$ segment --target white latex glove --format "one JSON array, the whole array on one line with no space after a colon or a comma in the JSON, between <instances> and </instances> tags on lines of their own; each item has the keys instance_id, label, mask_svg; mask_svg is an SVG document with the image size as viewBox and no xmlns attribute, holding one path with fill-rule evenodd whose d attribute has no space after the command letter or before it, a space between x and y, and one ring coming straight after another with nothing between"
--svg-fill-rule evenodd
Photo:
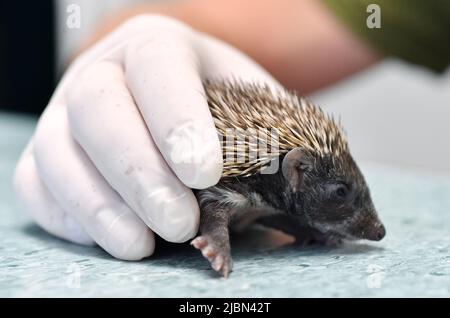
<instances>
[{"instance_id":1,"label":"white latex glove","mask_svg":"<svg viewBox=\"0 0 450 318\"><path fill-rule=\"evenodd\" d=\"M66 73L40 119L33 137L24 152L17 166L14 181L16 192L24 207L41 227L55 235L73 242L89 245L97 243L110 254L120 259L137 260L152 254L154 250L154 232L170 242L183 242L193 237L198 232L199 210L195 196L189 188L206 188L218 182L222 171L222 154L214 124L205 99L202 83L203 78L224 78L232 76L247 81L263 82L278 88L277 83L269 74L243 54L223 42L200 33L173 19L155 15L144 15L131 19L77 59Z\"/></svg>"}]
</instances>

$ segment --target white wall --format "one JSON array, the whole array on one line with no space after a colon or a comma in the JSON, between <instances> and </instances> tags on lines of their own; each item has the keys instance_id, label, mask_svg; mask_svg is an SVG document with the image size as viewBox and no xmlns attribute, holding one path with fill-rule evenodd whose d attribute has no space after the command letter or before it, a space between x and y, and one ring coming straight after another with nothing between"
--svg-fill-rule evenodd
<instances>
[{"instance_id":1,"label":"white wall","mask_svg":"<svg viewBox=\"0 0 450 318\"><path fill-rule=\"evenodd\" d=\"M437 76L419 67L414 67L398 61L389 60L373 68L312 96L313 100L326 109L341 116L343 124L347 132L352 151L357 158L403 165L408 165L437 171L450 172L450 70L442 76Z\"/></svg>"}]
</instances>

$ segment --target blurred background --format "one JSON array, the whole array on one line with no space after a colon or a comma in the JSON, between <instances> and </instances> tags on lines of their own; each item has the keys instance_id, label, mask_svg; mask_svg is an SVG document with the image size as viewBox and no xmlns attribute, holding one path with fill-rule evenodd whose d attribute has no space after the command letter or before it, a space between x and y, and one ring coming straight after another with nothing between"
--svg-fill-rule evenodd
<instances>
[{"instance_id":1,"label":"blurred background","mask_svg":"<svg viewBox=\"0 0 450 318\"><path fill-rule=\"evenodd\" d=\"M388 59L369 69L327 88L313 94L312 99L326 109L340 116L347 131L352 150L357 159L380 162L433 171L440 173L450 173L450 75L448 71L443 75L438 76L421 67L411 65L395 59ZM51 1L27 4L29 10L22 10L23 17L11 16L6 9L6 1L2 1L1 20L5 22L14 18L18 25L24 20L40 19L32 33L46 34L47 42L36 43L26 28L17 27L12 34L7 30L0 35L6 39L7 45L13 45L9 48L4 46L0 51L2 70L0 108L12 111L33 111L37 115L51 94L49 83L53 86L61 75L76 51L91 34L102 18L132 4L153 2L148 0L111 0L101 1L79 0L58 0L51 7ZM79 4L82 14L81 27L73 29L66 28L67 9L70 4ZM9 62L20 49L20 56L27 56L28 60L38 55L46 56L47 64L43 64L37 69L30 69L27 58L15 63ZM38 5L40 12L44 10L45 4L49 16L35 15L33 7ZM19 2L8 1L8 6L21 6ZM51 14L57 18L51 23Z\"/></svg>"}]
</instances>

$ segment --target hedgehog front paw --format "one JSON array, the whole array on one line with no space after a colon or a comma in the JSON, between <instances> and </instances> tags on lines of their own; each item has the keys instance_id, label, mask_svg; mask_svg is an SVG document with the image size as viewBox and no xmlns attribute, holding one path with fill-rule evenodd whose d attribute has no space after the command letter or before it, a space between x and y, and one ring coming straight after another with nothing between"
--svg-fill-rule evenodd
<instances>
[{"instance_id":1,"label":"hedgehog front paw","mask_svg":"<svg viewBox=\"0 0 450 318\"><path fill-rule=\"evenodd\" d=\"M200 250L202 254L210 263L213 269L221 275L227 279L232 269L233 264L230 252L229 244L219 244L211 237L207 235L199 236L191 241L191 245Z\"/></svg>"},{"instance_id":2,"label":"hedgehog front paw","mask_svg":"<svg viewBox=\"0 0 450 318\"><path fill-rule=\"evenodd\" d=\"M341 238L331 237L324 235L315 235L312 241L313 241L313 243L321 245L328 247L334 248L340 246L343 242Z\"/></svg>"},{"instance_id":3,"label":"hedgehog front paw","mask_svg":"<svg viewBox=\"0 0 450 318\"><path fill-rule=\"evenodd\" d=\"M332 248L338 247L343 244L343 240L339 238L329 238L325 241L324 245L328 247L334 247Z\"/></svg>"}]
</instances>

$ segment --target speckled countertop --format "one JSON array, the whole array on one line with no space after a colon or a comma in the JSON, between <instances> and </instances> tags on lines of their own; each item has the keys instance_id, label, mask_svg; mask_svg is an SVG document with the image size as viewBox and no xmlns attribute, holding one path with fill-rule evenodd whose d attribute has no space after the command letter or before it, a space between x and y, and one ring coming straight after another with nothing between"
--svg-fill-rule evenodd
<instances>
[{"instance_id":1,"label":"speckled countertop","mask_svg":"<svg viewBox=\"0 0 450 318\"><path fill-rule=\"evenodd\" d=\"M140 262L126 262L113 259L100 249L77 246L52 237L33 224L17 207L10 185L13 167L24 144L31 134L35 121L31 119L0 113L0 296L37 297L110 297L114 296L135 297L332 297L372 297L425 296L450 297L450 177L375 164L363 164L362 168L372 189L375 203L388 230L388 236L380 243L348 243L338 248L313 247L303 248L293 246L273 247L280 237L277 233L255 230L243 237L236 238L233 247L235 270L228 280L218 279L209 268L207 262L188 245L158 244L156 256Z\"/></svg>"}]
</instances>

